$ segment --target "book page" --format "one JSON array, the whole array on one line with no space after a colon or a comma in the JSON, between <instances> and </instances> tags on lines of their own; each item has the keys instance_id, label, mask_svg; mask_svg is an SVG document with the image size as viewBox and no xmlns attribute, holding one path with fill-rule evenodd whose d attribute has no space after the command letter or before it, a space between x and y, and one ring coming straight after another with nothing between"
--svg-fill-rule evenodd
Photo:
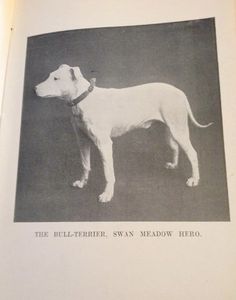
<instances>
[{"instance_id":1,"label":"book page","mask_svg":"<svg viewBox=\"0 0 236 300\"><path fill-rule=\"evenodd\" d=\"M235 224L236 211L235 198L235 81L236 74L235 39L235 1L165 1L50 1L22 0L16 6L4 96L1 135L0 163L1 177L0 201L1 209L1 277L3 299L167 299L221 299L230 300L235 298L236 261Z\"/></svg>"},{"instance_id":2,"label":"book page","mask_svg":"<svg viewBox=\"0 0 236 300\"><path fill-rule=\"evenodd\" d=\"M1 1L0 6L0 37L0 53L1 57L0 66L0 117L1 115L1 108L3 93L4 86L5 80L5 76L7 61L9 47L10 39L11 32L13 28L11 27L12 23L14 6L14 2L13 0L9 1L5 0L6 1Z\"/></svg>"}]
</instances>

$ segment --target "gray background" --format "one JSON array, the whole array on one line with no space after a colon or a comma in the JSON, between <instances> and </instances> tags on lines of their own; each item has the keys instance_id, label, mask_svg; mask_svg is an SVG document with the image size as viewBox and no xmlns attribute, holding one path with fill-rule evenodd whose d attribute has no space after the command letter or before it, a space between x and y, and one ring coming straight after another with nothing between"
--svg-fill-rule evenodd
<instances>
[{"instance_id":1,"label":"gray background","mask_svg":"<svg viewBox=\"0 0 236 300\"><path fill-rule=\"evenodd\" d=\"M153 25L75 30L35 36L28 39L20 146L15 213L15 222L66 221L229 221L229 213L224 154L218 70L214 19L206 19L193 21ZM179 169L174 171L165 170L163 166L170 157L170 153L164 139L165 124L157 123L147 130L136 130L114 140L114 164L116 177L115 194L113 200L106 204L98 203L97 197L104 189L104 177L99 155L94 146L92 148L92 171L88 186L82 190L70 188L70 183L79 178L81 172L80 157L73 130L70 123L70 108L57 99L47 100L38 98L33 91L33 87L47 77L48 73L54 70L63 63L79 67L86 78L97 77L97 86L120 88L152 82L164 82L172 84L181 89L186 93L196 119L203 124L214 120L214 125L206 129L198 129L190 125L191 140L198 153L201 178L201 184L195 188L185 187L186 178L190 175L190 166L185 156L181 152Z\"/></svg>"}]
</instances>

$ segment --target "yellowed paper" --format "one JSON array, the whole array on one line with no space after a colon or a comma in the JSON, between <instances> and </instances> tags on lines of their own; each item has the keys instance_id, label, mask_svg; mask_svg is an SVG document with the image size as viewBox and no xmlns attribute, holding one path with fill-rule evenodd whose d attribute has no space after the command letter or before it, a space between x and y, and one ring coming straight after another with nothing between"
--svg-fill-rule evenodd
<instances>
[{"instance_id":1,"label":"yellowed paper","mask_svg":"<svg viewBox=\"0 0 236 300\"><path fill-rule=\"evenodd\" d=\"M0 98L0 108L2 102L3 92L5 80L5 75L9 48L10 38L11 32L13 28L11 28L13 19L14 1L12 0L5 0L0 3L0 25L0 53L1 57L0 68L0 93L1 91Z\"/></svg>"},{"instance_id":2,"label":"yellowed paper","mask_svg":"<svg viewBox=\"0 0 236 300\"><path fill-rule=\"evenodd\" d=\"M236 211L235 198L235 157L236 150L235 129L235 80L236 76L235 17L235 2L230 0L224 1L150 1L51 1L30 1L24 0L18 2L15 13L14 31L12 37L3 109L1 136L1 188L0 192L1 220L1 270L0 276L2 284L1 293L4 299L115 299L206 299L235 300L236 259L235 226ZM21 118L23 96L27 38L36 35L62 31L89 28L160 24L201 19L214 18L215 21L223 127L230 215L230 221L222 221L162 222L158 221L146 222L120 222L116 221L104 222L39 222L14 222L16 185L19 153ZM89 237L89 232L97 232L98 237ZM94 199L94 206L100 205ZM170 237L167 232L172 232Z\"/></svg>"}]
</instances>

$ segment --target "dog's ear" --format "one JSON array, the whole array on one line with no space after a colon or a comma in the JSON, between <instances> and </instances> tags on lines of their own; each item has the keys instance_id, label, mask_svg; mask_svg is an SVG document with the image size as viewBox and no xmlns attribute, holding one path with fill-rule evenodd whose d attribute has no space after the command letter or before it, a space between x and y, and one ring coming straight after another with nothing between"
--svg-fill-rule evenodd
<instances>
[{"instance_id":1,"label":"dog's ear","mask_svg":"<svg viewBox=\"0 0 236 300\"><path fill-rule=\"evenodd\" d=\"M66 64L63 64L59 66L59 69L62 68L68 67L66 68L70 67Z\"/></svg>"},{"instance_id":2,"label":"dog's ear","mask_svg":"<svg viewBox=\"0 0 236 300\"><path fill-rule=\"evenodd\" d=\"M75 80L79 80L77 79L82 76L81 72L79 68L80 67L72 67L74 68L70 68L70 73L73 81Z\"/></svg>"}]
</instances>

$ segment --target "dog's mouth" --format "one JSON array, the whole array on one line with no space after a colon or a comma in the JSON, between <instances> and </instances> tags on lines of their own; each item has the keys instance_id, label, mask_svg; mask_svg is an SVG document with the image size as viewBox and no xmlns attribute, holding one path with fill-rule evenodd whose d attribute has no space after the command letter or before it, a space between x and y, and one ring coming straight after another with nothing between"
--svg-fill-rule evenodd
<instances>
[{"instance_id":1,"label":"dog's mouth","mask_svg":"<svg viewBox=\"0 0 236 300\"><path fill-rule=\"evenodd\" d=\"M52 98L56 96L52 95L48 94L50 95L45 95L41 96L43 95L38 95L39 97L44 98Z\"/></svg>"},{"instance_id":2,"label":"dog's mouth","mask_svg":"<svg viewBox=\"0 0 236 300\"><path fill-rule=\"evenodd\" d=\"M41 89L37 86L35 86L34 89L35 94L39 97L44 98L50 98L55 97L55 96L51 94L47 94L43 93Z\"/></svg>"},{"instance_id":3,"label":"dog's mouth","mask_svg":"<svg viewBox=\"0 0 236 300\"><path fill-rule=\"evenodd\" d=\"M52 98L56 96L51 95L41 95L40 93L36 93L36 94L38 97L47 99L48 98Z\"/></svg>"},{"instance_id":4,"label":"dog's mouth","mask_svg":"<svg viewBox=\"0 0 236 300\"><path fill-rule=\"evenodd\" d=\"M34 91L37 96L41 98L51 98L56 97L54 95L50 94L42 94L37 88L36 86L34 90Z\"/></svg>"}]
</instances>

